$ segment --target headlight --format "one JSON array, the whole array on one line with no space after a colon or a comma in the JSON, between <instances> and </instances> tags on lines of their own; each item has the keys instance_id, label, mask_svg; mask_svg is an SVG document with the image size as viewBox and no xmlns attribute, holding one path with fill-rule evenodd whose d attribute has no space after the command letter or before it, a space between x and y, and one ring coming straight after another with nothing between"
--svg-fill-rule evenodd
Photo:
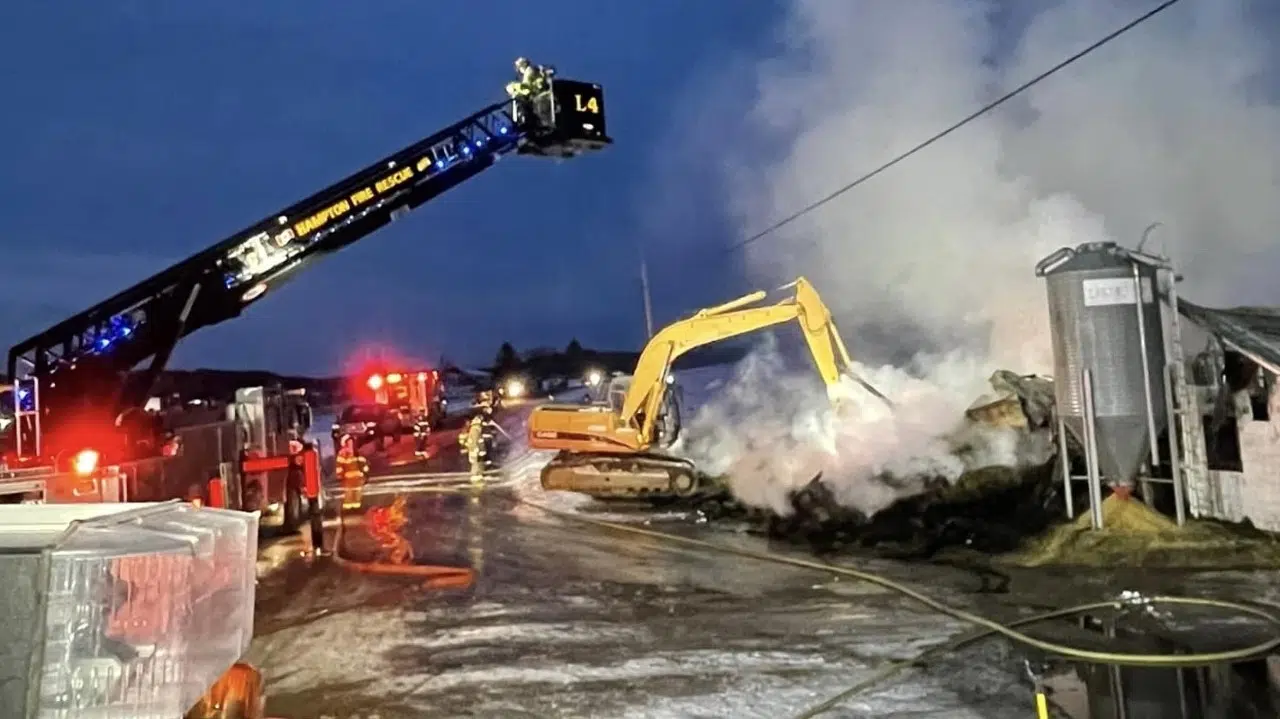
<instances>
[{"instance_id":1,"label":"headlight","mask_svg":"<svg viewBox=\"0 0 1280 719\"><path fill-rule=\"evenodd\" d=\"M523 382L517 379L512 379L507 381L505 388L505 392L508 397L517 398L523 396L525 389Z\"/></svg>"},{"instance_id":2,"label":"headlight","mask_svg":"<svg viewBox=\"0 0 1280 719\"><path fill-rule=\"evenodd\" d=\"M593 387L600 385L603 380L603 374L598 370L592 370L587 374L586 382L588 386Z\"/></svg>"}]
</instances>

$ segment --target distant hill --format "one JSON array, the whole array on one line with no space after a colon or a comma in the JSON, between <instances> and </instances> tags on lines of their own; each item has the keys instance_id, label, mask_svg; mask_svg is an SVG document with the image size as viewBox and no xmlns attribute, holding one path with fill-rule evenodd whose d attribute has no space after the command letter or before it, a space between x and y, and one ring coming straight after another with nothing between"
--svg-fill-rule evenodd
<instances>
[{"instance_id":1,"label":"distant hill","mask_svg":"<svg viewBox=\"0 0 1280 719\"><path fill-rule=\"evenodd\" d=\"M199 368L188 370L167 370L162 372L151 393L156 396L178 395L184 398L201 398L228 401L232 399L237 388L256 386L278 386L288 389L305 389L315 407L346 402L348 378L341 377L312 377L280 374L262 370L231 370ZM596 368L611 372L631 373L640 356L638 351L584 350L573 359L561 351L544 353L524 358L522 371L542 376L554 375L571 376ZM743 358L751 349L751 345L743 343L724 343L698 349L680 358L675 365L679 369L684 369L734 362ZM446 384L473 385L476 381L453 367L443 367ZM7 381L0 375L0 382Z\"/></svg>"},{"instance_id":2,"label":"distant hill","mask_svg":"<svg viewBox=\"0 0 1280 719\"><path fill-rule=\"evenodd\" d=\"M583 348L580 353L572 355L564 351L534 351L521 358L518 371L540 377L558 376L569 377L580 375L593 368L611 372L631 373L642 355L640 351L612 350L595 350ZM750 341L721 343L696 349L680 357L675 363L675 369L688 369L737 362L744 358L754 346ZM497 370L494 365L482 369L491 373Z\"/></svg>"},{"instance_id":3,"label":"distant hill","mask_svg":"<svg viewBox=\"0 0 1280 719\"><path fill-rule=\"evenodd\" d=\"M284 375L258 370L225 370L201 368L192 370L169 370L162 372L152 391L153 395L165 395L178 394L184 397L205 397L223 399L231 399L238 388L257 386L280 386L286 389L306 389L308 394L313 396L316 403L322 404L338 400L345 389L345 379L340 377L312 377Z\"/></svg>"}]
</instances>

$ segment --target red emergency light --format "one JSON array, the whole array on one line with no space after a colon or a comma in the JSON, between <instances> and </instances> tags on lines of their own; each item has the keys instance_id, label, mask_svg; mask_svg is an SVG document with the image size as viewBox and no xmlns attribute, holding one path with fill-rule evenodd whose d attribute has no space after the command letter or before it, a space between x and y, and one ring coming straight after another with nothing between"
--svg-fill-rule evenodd
<instances>
[{"instance_id":1,"label":"red emergency light","mask_svg":"<svg viewBox=\"0 0 1280 719\"><path fill-rule=\"evenodd\" d=\"M72 466L75 474L82 476L92 475L97 468L100 457L99 453L95 450L91 449L84 449L75 455Z\"/></svg>"},{"instance_id":2,"label":"red emergency light","mask_svg":"<svg viewBox=\"0 0 1280 719\"><path fill-rule=\"evenodd\" d=\"M368 377L367 384L371 390L376 391L380 389L383 385L383 377L379 374L375 374Z\"/></svg>"},{"instance_id":3,"label":"red emergency light","mask_svg":"<svg viewBox=\"0 0 1280 719\"><path fill-rule=\"evenodd\" d=\"M403 378L401 374L397 372L392 373L388 374L386 379L389 384L397 384L401 382Z\"/></svg>"}]
</instances>

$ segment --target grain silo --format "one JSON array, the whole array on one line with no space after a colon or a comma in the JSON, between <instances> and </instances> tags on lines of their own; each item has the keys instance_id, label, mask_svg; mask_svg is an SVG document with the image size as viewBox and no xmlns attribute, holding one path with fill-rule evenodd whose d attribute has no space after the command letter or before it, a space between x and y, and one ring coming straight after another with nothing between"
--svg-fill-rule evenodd
<instances>
[{"instance_id":1,"label":"grain silo","mask_svg":"<svg viewBox=\"0 0 1280 719\"><path fill-rule=\"evenodd\" d=\"M1057 412L1064 429L1084 447L1093 473L1101 474L1101 480L1114 486L1130 485L1148 459L1154 467L1161 461L1154 449L1169 420L1165 378L1166 367L1165 330L1159 295L1160 272L1168 267L1156 258L1109 243L1091 243L1059 250L1037 264L1037 275L1046 278L1055 367L1054 378Z\"/></svg>"}]
</instances>

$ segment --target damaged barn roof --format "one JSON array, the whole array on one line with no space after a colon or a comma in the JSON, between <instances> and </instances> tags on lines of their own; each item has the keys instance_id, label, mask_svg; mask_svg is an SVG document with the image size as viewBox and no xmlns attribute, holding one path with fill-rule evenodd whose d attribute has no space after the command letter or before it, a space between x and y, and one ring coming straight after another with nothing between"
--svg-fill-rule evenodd
<instances>
[{"instance_id":1,"label":"damaged barn roof","mask_svg":"<svg viewBox=\"0 0 1280 719\"><path fill-rule=\"evenodd\" d=\"M1280 308L1258 307L1240 307L1225 309L1213 309L1197 305L1180 298L1178 302L1180 314L1214 335L1235 350L1247 356L1273 373L1280 374Z\"/></svg>"}]
</instances>

